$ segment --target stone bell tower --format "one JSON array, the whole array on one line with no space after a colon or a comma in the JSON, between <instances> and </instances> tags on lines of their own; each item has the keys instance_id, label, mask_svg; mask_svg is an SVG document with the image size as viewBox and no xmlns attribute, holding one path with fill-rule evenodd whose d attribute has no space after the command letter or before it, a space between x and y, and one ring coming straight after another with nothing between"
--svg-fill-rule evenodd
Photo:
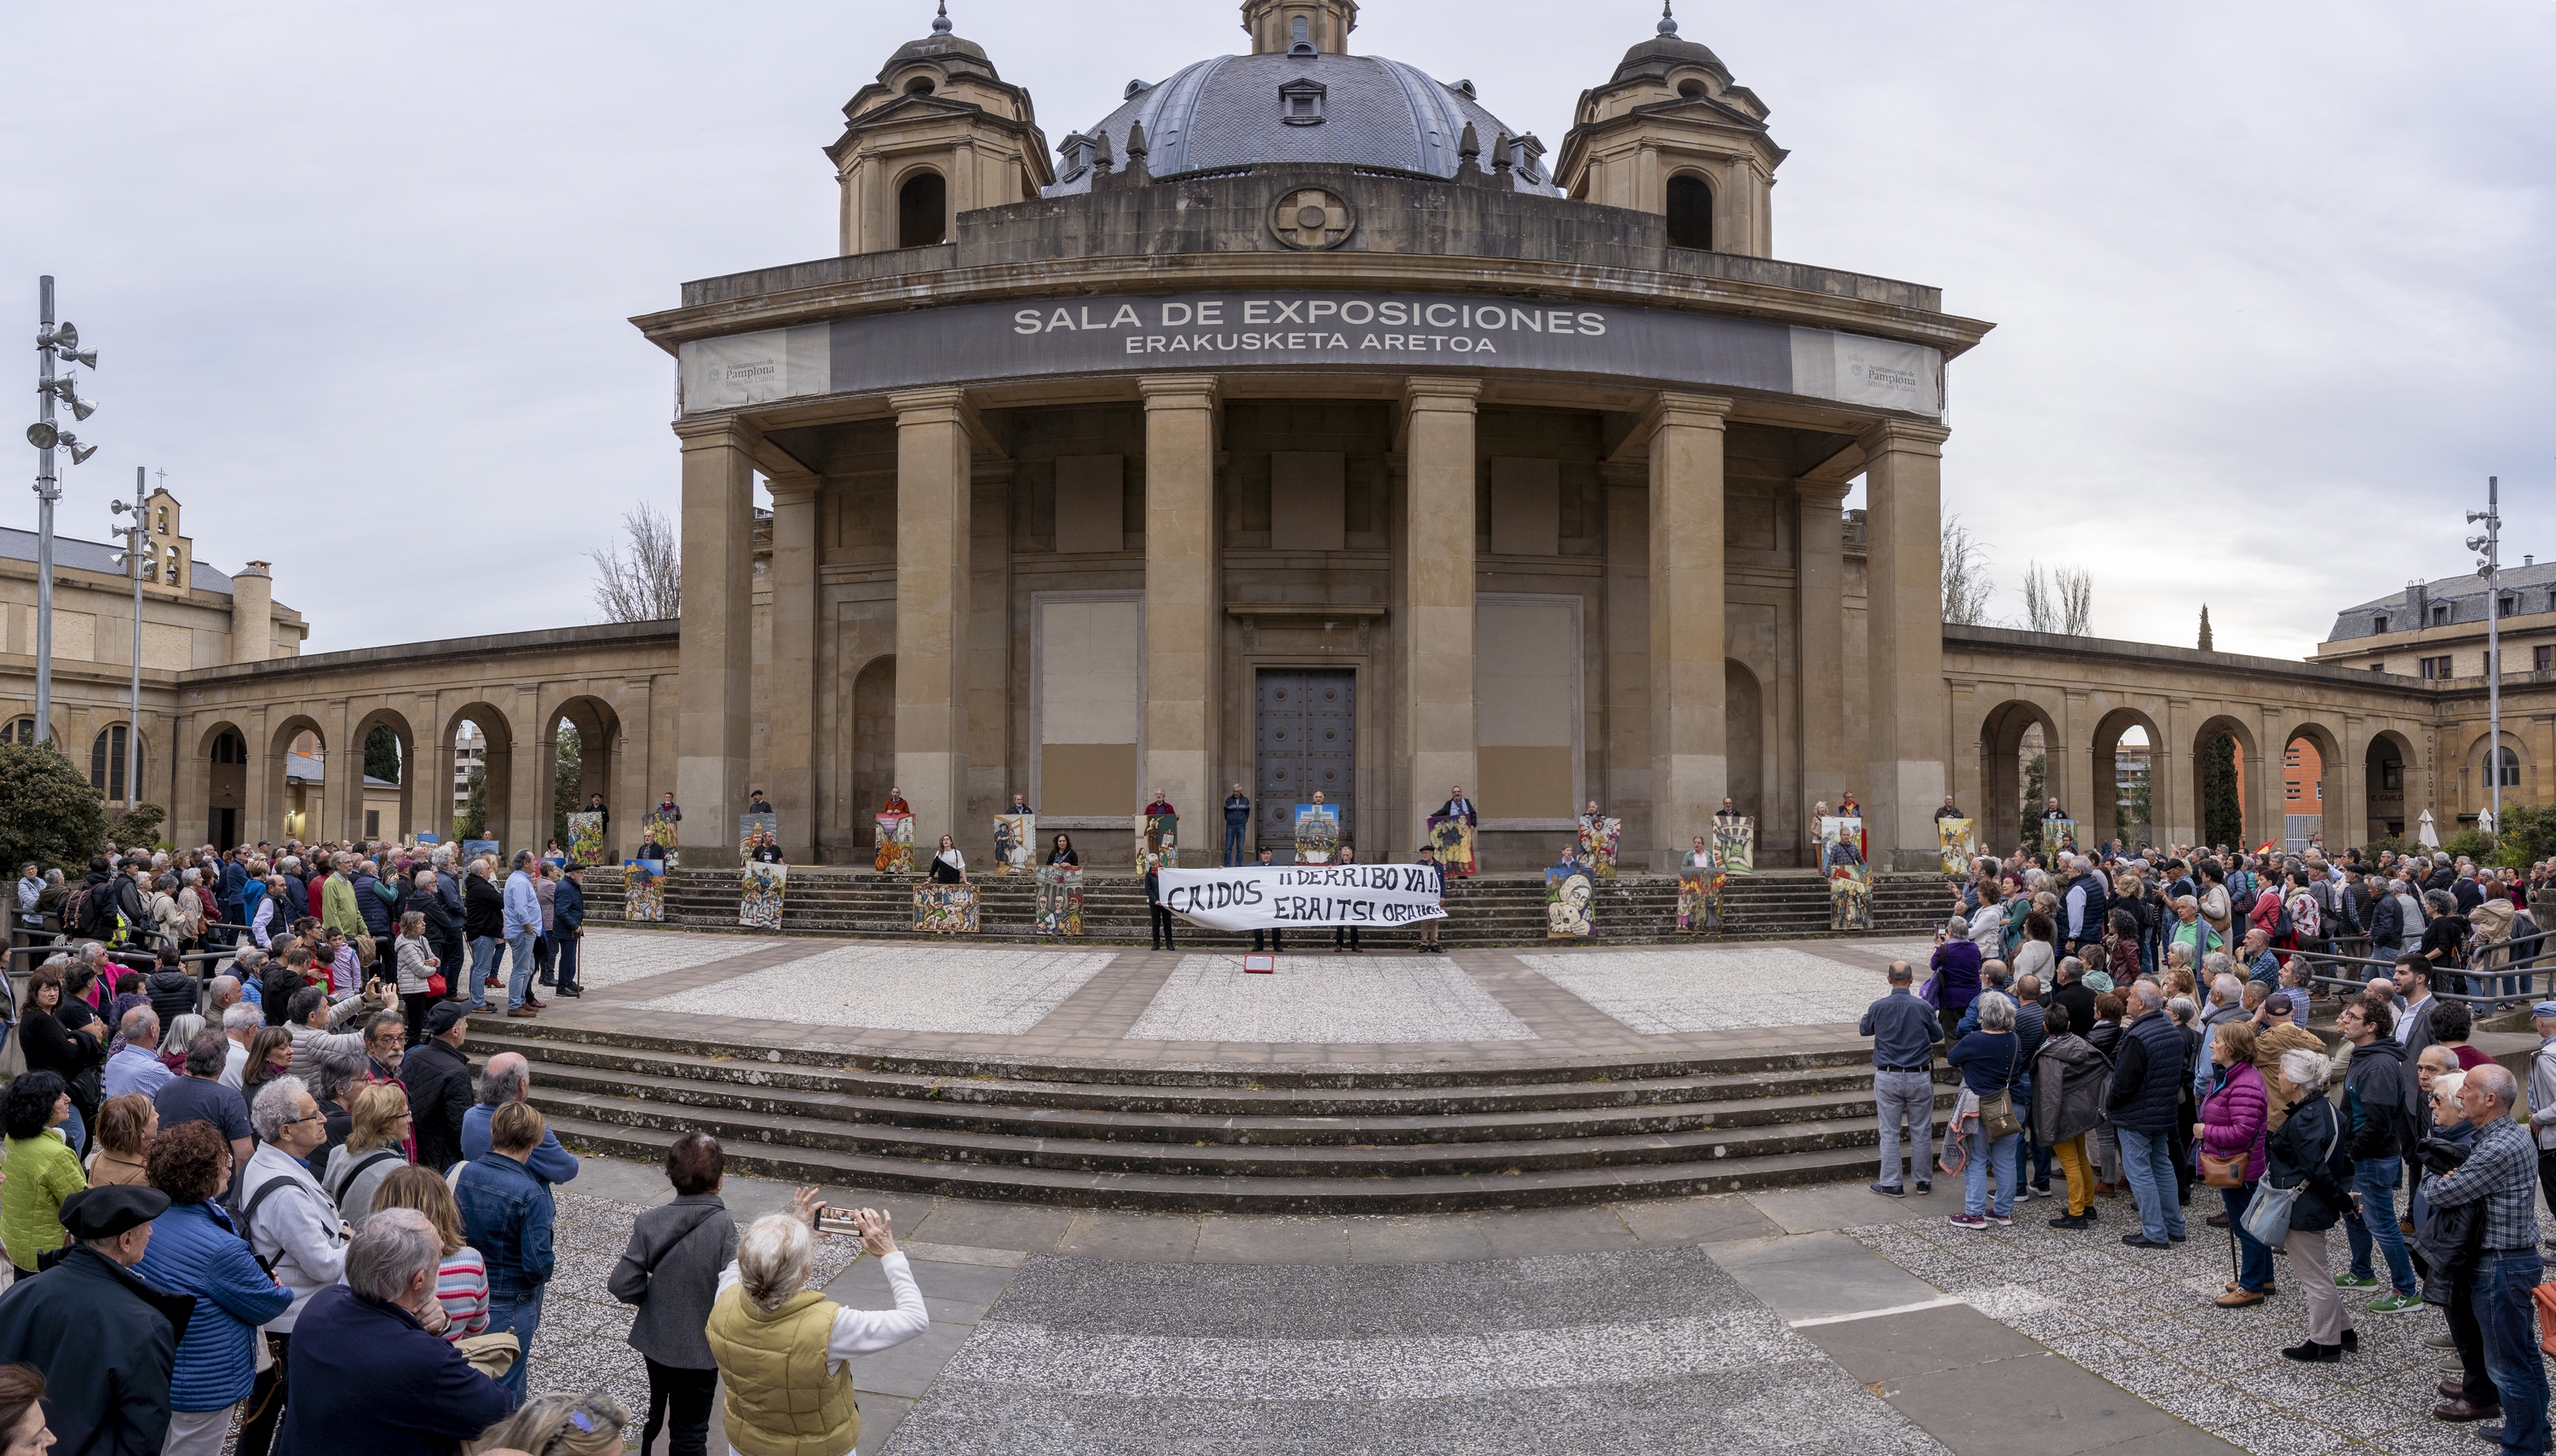
<instances>
[{"instance_id":1,"label":"stone bell tower","mask_svg":"<svg viewBox=\"0 0 2556 1456\"><path fill-rule=\"evenodd\" d=\"M1760 257L1772 257L1770 197L1774 171L1788 153L1772 142L1764 122L1769 110L1706 46L1679 38L1676 19L1666 6L1655 37L1628 50L1609 81L1583 93L1554 169L1557 183L1575 199L1664 214L1671 245Z\"/></svg>"},{"instance_id":2,"label":"stone bell tower","mask_svg":"<svg viewBox=\"0 0 2556 1456\"><path fill-rule=\"evenodd\" d=\"M1242 7L1242 26L1252 37L1252 54L1346 55L1348 34L1356 27L1357 0L1246 0Z\"/></svg>"},{"instance_id":3,"label":"stone bell tower","mask_svg":"<svg viewBox=\"0 0 2556 1456\"><path fill-rule=\"evenodd\" d=\"M954 35L945 0L928 37L902 46L845 106L846 130L828 150L840 186L840 252L853 255L950 241L958 213L1036 198L1055 178L1028 90L1002 81L982 47Z\"/></svg>"}]
</instances>

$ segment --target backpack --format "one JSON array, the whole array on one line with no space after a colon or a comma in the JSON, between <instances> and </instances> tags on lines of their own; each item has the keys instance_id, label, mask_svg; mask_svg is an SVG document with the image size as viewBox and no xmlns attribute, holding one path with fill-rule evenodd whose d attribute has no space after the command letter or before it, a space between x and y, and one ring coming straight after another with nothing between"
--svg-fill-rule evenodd
<instances>
[{"instance_id":1,"label":"backpack","mask_svg":"<svg viewBox=\"0 0 2556 1456\"><path fill-rule=\"evenodd\" d=\"M2271 930L2272 939L2276 941L2293 937L2296 932L2288 901L2284 899L2276 903L2275 914Z\"/></svg>"},{"instance_id":2,"label":"backpack","mask_svg":"<svg viewBox=\"0 0 2556 1456\"><path fill-rule=\"evenodd\" d=\"M2227 884L2233 916L2249 916L2257 897L2251 874L2240 869L2229 876Z\"/></svg>"}]
</instances>

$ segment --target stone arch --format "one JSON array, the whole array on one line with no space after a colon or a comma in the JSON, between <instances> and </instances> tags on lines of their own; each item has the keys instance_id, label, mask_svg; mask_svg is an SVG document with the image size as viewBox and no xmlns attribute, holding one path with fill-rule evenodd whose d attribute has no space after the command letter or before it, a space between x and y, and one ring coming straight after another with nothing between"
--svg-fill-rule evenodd
<instances>
[{"instance_id":1,"label":"stone arch","mask_svg":"<svg viewBox=\"0 0 2556 1456\"><path fill-rule=\"evenodd\" d=\"M1703 250L1712 249L1715 190L1711 179L1696 169L1682 169L1668 178L1665 185L1664 209L1667 221L1667 240L1671 246Z\"/></svg>"},{"instance_id":2,"label":"stone arch","mask_svg":"<svg viewBox=\"0 0 2556 1456\"><path fill-rule=\"evenodd\" d=\"M2154 842L2159 805L2153 796L2166 738L2156 721L2140 709L2125 706L2111 709L2096 724L2091 746L2092 777L2086 806L2073 806L2088 822L2080 843L2091 845L2122 839L2128 851L2135 852L2140 841ZM2146 823L2133 822L2130 788L2123 782L2122 739L2134 728L2147 739L2145 774L2150 793Z\"/></svg>"},{"instance_id":3,"label":"stone arch","mask_svg":"<svg viewBox=\"0 0 2556 1456\"><path fill-rule=\"evenodd\" d=\"M2037 728L2042 754L2055 756L2061 744L2054 717L2040 705L2024 699L2009 699L1992 706L1983 718L1980 735L1982 796L1977 829L1988 852L2004 855L2023 842L2023 822L2034 807L2022 803L2027 741Z\"/></svg>"},{"instance_id":4,"label":"stone arch","mask_svg":"<svg viewBox=\"0 0 2556 1456\"><path fill-rule=\"evenodd\" d=\"M2281 816L2282 823L2262 829L2266 837L2278 832L2284 850L2303 850L2312 835L2332 851L2339 852L2346 838L2333 832L2347 827L2338 823L2329 827L2329 815L2339 816L2344 809L2342 772L2347 756L2344 736L2319 721L2305 719L2290 726L2282 737L2281 776L2270 797L2274 813ZM2302 772L2297 799L2289 798L2289 757L2297 750L2302 771L2309 768L2308 758L2314 757L2314 772Z\"/></svg>"},{"instance_id":5,"label":"stone arch","mask_svg":"<svg viewBox=\"0 0 2556 1456\"><path fill-rule=\"evenodd\" d=\"M2364 757L2365 828L2368 839L2408 839L2415 833L2422 797L2415 791L2419 766L2415 744L2403 732L2384 728L2370 735Z\"/></svg>"},{"instance_id":6,"label":"stone arch","mask_svg":"<svg viewBox=\"0 0 2556 1456\"><path fill-rule=\"evenodd\" d=\"M484 741L481 761L486 826L481 838L504 839L512 819L513 756L516 744L511 719L483 699L468 703L447 714L440 741L439 760L448 766L439 777L440 783L458 786L463 776L458 739L463 724L471 724ZM438 816L448 821L457 818L457 809ZM509 844L507 850L525 847Z\"/></svg>"},{"instance_id":7,"label":"stone arch","mask_svg":"<svg viewBox=\"0 0 2556 1456\"><path fill-rule=\"evenodd\" d=\"M285 712L270 730L263 760L250 769L261 776L267 808L267 831L278 844L297 838L309 842L325 837L322 785L294 779L289 772L294 743L306 732L313 736L323 756L330 746L320 721L306 713Z\"/></svg>"},{"instance_id":8,"label":"stone arch","mask_svg":"<svg viewBox=\"0 0 2556 1456\"><path fill-rule=\"evenodd\" d=\"M422 760L415 730L407 716L384 705L366 712L351 728L348 754L357 774L346 787L343 812L351 817L347 837L397 839L418 829L420 812L432 809L433 796L418 797L419 783L431 773ZM395 794L370 788L364 781L371 776L361 772L369 756L368 745L374 728L388 728L397 741L401 768ZM396 807L383 816L377 831L368 816L368 801L396 797Z\"/></svg>"},{"instance_id":9,"label":"stone arch","mask_svg":"<svg viewBox=\"0 0 2556 1456\"><path fill-rule=\"evenodd\" d=\"M540 781L547 786L557 783L558 728L564 724L576 729L578 749L577 781L574 788L574 801L580 810L590 795L603 795L609 805L622 734L621 717L610 702L588 691L567 698L545 714L541 747L543 770ZM615 854L616 828L607 824L605 843L607 855ZM552 816L543 816L543 841L565 828L552 825Z\"/></svg>"},{"instance_id":10,"label":"stone arch","mask_svg":"<svg viewBox=\"0 0 2556 1456\"><path fill-rule=\"evenodd\" d=\"M1769 822L1765 819L1766 787L1764 697L1757 675L1735 659L1725 659L1726 793L1734 800L1738 812L1759 821L1761 844Z\"/></svg>"},{"instance_id":11,"label":"stone arch","mask_svg":"<svg viewBox=\"0 0 2556 1456\"><path fill-rule=\"evenodd\" d=\"M2208 747L2222 734L2233 738L2236 746L2237 768L2236 799L2239 817L2237 834L2229 847L2234 850L2241 843L2249 850L2263 827L2255 822L2261 816L2246 788L2252 776L2261 772L2263 767L2258 743L2252 729L2240 719L2221 713L2210 717L2193 731L2189 746L2193 768L2191 779L2191 807L2196 843L2207 842L2206 787L2206 759Z\"/></svg>"},{"instance_id":12,"label":"stone arch","mask_svg":"<svg viewBox=\"0 0 2556 1456\"><path fill-rule=\"evenodd\" d=\"M897 223L900 248L932 246L949 240L949 184L938 170L923 166L905 174L897 180Z\"/></svg>"},{"instance_id":13,"label":"stone arch","mask_svg":"<svg viewBox=\"0 0 2556 1456\"><path fill-rule=\"evenodd\" d=\"M229 850L241 842L248 796L251 753L247 733L237 723L225 717L206 726L193 748L190 772L201 789L195 801L206 810L205 841L219 850Z\"/></svg>"},{"instance_id":14,"label":"stone arch","mask_svg":"<svg viewBox=\"0 0 2556 1456\"><path fill-rule=\"evenodd\" d=\"M2477 827L2473 818L2488 802L2494 781L2489 776L2489 732L2476 730L2459 758L2456 798L2448 807L2452 823L2441 826L2444 839L2457 829ZM2524 739L2506 725L2500 735L2503 773L2500 788L2501 799L2505 804L2521 800L2524 786L2531 782L2534 760Z\"/></svg>"},{"instance_id":15,"label":"stone arch","mask_svg":"<svg viewBox=\"0 0 2556 1456\"><path fill-rule=\"evenodd\" d=\"M853 839L856 845L875 846L874 815L894 785L896 757L896 658L889 654L871 658L852 675L849 761L851 770Z\"/></svg>"}]
</instances>

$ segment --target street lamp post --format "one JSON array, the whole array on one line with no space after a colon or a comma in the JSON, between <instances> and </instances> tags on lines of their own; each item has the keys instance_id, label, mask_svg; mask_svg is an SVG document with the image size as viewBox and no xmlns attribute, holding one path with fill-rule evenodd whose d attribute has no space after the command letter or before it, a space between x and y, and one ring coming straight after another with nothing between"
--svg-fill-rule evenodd
<instances>
[{"instance_id":1,"label":"street lamp post","mask_svg":"<svg viewBox=\"0 0 2556 1456\"><path fill-rule=\"evenodd\" d=\"M2503 748L2499 740L2499 683L2498 620L2501 610L2498 584L2498 477L2489 477L2489 506L2485 512L2468 512L2468 523L2485 522L2486 532L2467 541L2470 548L2482 552L2477 574L2488 581L2489 647L2486 662L2489 691L2488 776L2490 789L2489 813L2492 823L2491 841L2498 848L2500 826L2499 793Z\"/></svg>"},{"instance_id":2,"label":"street lamp post","mask_svg":"<svg viewBox=\"0 0 2556 1456\"><path fill-rule=\"evenodd\" d=\"M96 350L79 350L77 330L66 322L56 328L54 278L44 275L40 281L40 331L35 343L40 356L40 420L26 431L27 439L40 451L40 465L35 490L39 498L38 564L39 588L36 656L35 742L51 740L51 662L54 584L54 507L61 494L55 463L56 448L68 449L73 464L81 463L95 453L96 447L81 445L74 435L58 427L56 413L58 399L71 410L74 420L84 420L95 410L94 402L78 399L72 378L56 376L56 360L96 368Z\"/></svg>"},{"instance_id":3,"label":"street lamp post","mask_svg":"<svg viewBox=\"0 0 2556 1456\"><path fill-rule=\"evenodd\" d=\"M143 613L143 561L147 530L145 513L147 469L137 464L135 492L130 508L134 519L124 531L126 538L125 564L133 583L133 628L130 700L126 756L127 775L125 803L128 813L139 803L140 729L140 701ZM124 501L113 501L110 510L121 515L127 508Z\"/></svg>"}]
</instances>

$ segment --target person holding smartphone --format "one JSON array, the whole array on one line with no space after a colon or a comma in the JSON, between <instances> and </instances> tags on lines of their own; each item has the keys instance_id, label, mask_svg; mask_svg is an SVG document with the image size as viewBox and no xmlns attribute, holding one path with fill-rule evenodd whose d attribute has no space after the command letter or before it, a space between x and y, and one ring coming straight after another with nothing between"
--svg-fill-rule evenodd
<instances>
[{"instance_id":1,"label":"person holding smartphone","mask_svg":"<svg viewBox=\"0 0 2556 1456\"><path fill-rule=\"evenodd\" d=\"M890 1348L926 1331L930 1319L905 1256L895 1245L890 1215L873 1209L840 1210L823 1206L819 1188L799 1188L790 1211L758 1218L738 1240L735 1258L721 1271L705 1333L724 1388L722 1421L731 1451L789 1449L807 1456L848 1456L859 1444L860 1423L847 1364L852 1356ZM814 1272L816 1238L854 1234L888 1279L897 1306L890 1311L843 1307L808 1285ZM814 1358L823 1358L823 1381L813 1392L795 1376Z\"/></svg>"}]
</instances>

